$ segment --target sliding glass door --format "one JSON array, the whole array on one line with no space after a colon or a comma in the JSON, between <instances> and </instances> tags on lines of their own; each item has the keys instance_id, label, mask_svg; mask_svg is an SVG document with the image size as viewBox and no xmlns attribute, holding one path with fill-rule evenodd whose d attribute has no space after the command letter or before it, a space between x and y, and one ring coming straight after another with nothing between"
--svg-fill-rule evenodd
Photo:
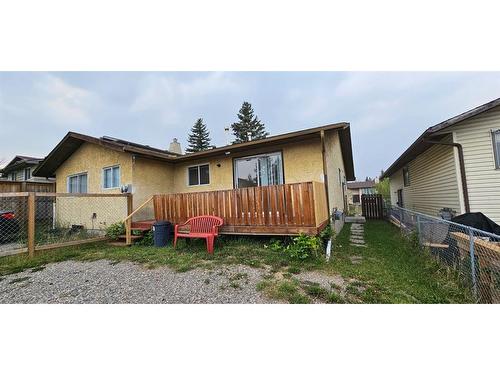
<instances>
[{"instance_id":1,"label":"sliding glass door","mask_svg":"<svg viewBox=\"0 0 500 375\"><path fill-rule=\"evenodd\" d=\"M236 188L263 186L282 184L284 179L283 177L282 162L282 156L280 152L274 153L258 155L235 159L234 162L234 183Z\"/></svg>"}]
</instances>

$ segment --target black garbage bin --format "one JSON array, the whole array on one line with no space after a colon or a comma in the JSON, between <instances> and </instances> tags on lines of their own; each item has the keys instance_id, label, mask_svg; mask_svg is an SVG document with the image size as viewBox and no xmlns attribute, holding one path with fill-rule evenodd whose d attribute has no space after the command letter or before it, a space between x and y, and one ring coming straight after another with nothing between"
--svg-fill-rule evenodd
<instances>
[{"instance_id":1,"label":"black garbage bin","mask_svg":"<svg viewBox=\"0 0 500 375\"><path fill-rule=\"evenodd\" d=\"M153 224L153 232L154 246L158 247L162 247L166 246L170 238L171 227L171 223L167 221L158 221Z\"/></svg>"}]
</instances>

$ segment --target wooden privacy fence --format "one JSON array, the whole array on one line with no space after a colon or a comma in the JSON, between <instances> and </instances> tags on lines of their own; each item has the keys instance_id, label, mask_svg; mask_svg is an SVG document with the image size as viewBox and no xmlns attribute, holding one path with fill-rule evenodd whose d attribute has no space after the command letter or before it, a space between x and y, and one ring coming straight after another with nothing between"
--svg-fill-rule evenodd
<instances>
[{"instance_id":1,"label":"wooden privacy fence","mask_svg":"<svg viewBox=\"0 0 500 375\"><path fill-rule=\"evenodd\" d=\"M384 215L383 210L383 200L382 195L378 194L363 194L361 197L362 215L367 219L383 219Z\"/></svg>"},{"instance_id":2,"label":"wooden privacy fence","mask_svg":"<svg viewBox=\"0 0 500 375\"><path fill-rule=\"evenodd\" d=\"M299 183L203 192L183 193L160 195L155 195L153 201L156 220L167 220L176 224L182 223L191 217L203 215L211 215L218 216L224 219L224 225L220 231L225 233L242 234L294 234L302 232L310 234L316 234L328 223L328 211L324 184L316 182Z\"/></svg>"},{"instance_id":3,"label":"wooden privacy fence","mask_svg":"<svg viewBox=\"0 0 500 375\"><path fill-rule=\"evenodd\" d=\"M0 180L0 193L28 192L55 192L55 183L48 182L48 183L37 182L25 181L14 181Z\"/></svg>"}]
</instances>

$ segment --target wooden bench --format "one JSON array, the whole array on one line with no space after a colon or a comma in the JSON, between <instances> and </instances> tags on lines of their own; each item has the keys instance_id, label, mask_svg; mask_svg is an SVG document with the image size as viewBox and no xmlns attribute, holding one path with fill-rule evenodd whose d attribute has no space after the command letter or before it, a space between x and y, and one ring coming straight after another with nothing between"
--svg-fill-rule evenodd
<instances>
[{"instance_id":1,"label":"wooden bench","mask_svg":"<svg viewBox=\"0 0 500 375\"><path fill-rule=\"evenodd\" d=\"M208 253L213 254L214 248L214 243L215 239L218 235L218 228L223 225L223 219L215 216L199 216L188 219L185 223L175 225L174 234L174 248L176 247L177 239L180 238L202 238L206 239Z\"/></svg>"}]
</instances>

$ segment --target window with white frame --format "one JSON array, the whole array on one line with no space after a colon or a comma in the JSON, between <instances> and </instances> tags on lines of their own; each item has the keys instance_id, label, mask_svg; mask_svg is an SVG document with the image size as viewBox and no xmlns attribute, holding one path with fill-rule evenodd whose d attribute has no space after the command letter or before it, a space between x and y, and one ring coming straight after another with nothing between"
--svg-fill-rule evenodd
<instances>
[{"instance_id":1,"label":"window with white frame","mask_svg":"<svg viewBox=\"0 0 500 375\"><path fill-rule=\"evenodd\" d=\"M199 165L188 167L188 186L207 185L210 183L210 177L209 164L202 164L204 165Z\"/></svg>"},{"instance_id":2,"label":"window with white frame","mask_svg":"<svg viewBox=\"0 0 500 375\"><path fill-rule=\"evenodd\" d=\"M495 165L496 169L500 169L500 130L497 130L492 132L493 141L493 145L495 158Z\"/></svg>"},{"instance_id":3,"label":"window with white frame","mask_svg":"<svg viewBox=\"0 0 500 375\"><path fill-rule=\"evenodd\" d=\"M87 173L82 173L76 175L68 176L67 181L67 189L68 193L87 193Z\"/></svg>"},{"instance_id":4,"label":"window with white frame","mask_svg":"<svg viewBox=\"0 0 500 375\"><path fill-rule=\"evenodd\" d=\"M116 188L120 187L120 167L118 166L111 166L113 167L109 167L103 168L103 188L106 189Z\"/></svg>"}]
</instances>

